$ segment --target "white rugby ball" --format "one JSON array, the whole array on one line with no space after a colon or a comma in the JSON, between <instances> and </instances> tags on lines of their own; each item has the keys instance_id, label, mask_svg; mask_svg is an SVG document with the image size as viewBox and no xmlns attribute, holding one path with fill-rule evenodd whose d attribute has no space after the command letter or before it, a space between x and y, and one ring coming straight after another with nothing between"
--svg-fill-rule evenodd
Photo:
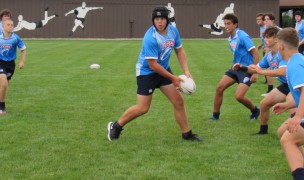
<instances>
[{"instance_id":1,"label":"white rugby ball","mask_svg":"<svg viewBox=\"0 0 304 180\"><path fill-rule=\"evenodd\" d=\"M181 92L182 92L189 95L194 93L196 90L196 85L193 79L190 78L185 75L179 75L179 76L183 81L180 82L180 88Z\"/></svg>"},{"instance_id":2,"label":"white rugby ball","mask_svg":"<svg viewBox=\"0 0 304 180\"><path fill-rule=\"evenodd\" d=\"M90 69L99 69L100 67L100 65L98 64L91 64L90 67Z\"/></svg>"}]
</instances>

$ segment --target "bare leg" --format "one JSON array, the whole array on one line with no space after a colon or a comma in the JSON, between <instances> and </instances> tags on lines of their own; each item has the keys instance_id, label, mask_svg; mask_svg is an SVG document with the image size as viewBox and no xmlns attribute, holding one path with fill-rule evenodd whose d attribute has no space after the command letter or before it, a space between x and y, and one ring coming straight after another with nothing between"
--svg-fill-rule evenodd
<instances>
[{"instance_id":1,"label":"bare leg","mask_svg":"<svg viewBox=\"0 0 304 180\"><path fill-rule=\"evenodd\" d=\"M0 102L5 102L6 98L6 95L8 87L8 82L7 78L5 74L0 74L0 81L1 85L0 90Z\"/></svg>"},{"instance_id":2,"label":"bare leg","mask_svg":"<svg viewBox=\"0 0 304 180\"><path fill-rule=\"evenodd\" d=\"M148 112L152 99L152 95L149 96L137 95L137 104L133 106L126 110L123 114L119 119L118 121L117 121L120 126L124 126L125 125L129 122L142 115Z\"/></svg>"},{"instance_id":3,"label":"bare leg","mask_svg":"<svg viewBox=\"0 0 304 180\"><path fill-rule=\"evenodd\" d=\"M260 113L260 124L263 125L267 125L268 123L269 118L270 114L270 108L277 103L284 101L286 98L285 94L281 93L277 88L275 88L266 96L264 98L260 103L261 112Z\"/></svg>"},{"instance_id":4,"label":"bare leg","mask_svg":"<svg viewBox=\"0 0 304 180\"><path fill-rule=\"evenodd\" d=\"M183 134L191 130L189 128L187 116L184 105L184 101L180 92L176 90L176 88L171 84L169 85L163 86L161 88L162 93L169 99L172 104L174 109L174 113L176 121L178 124Z\"/></svg>"},{"instance_id":5,"label":"bare leg","mask_svg":"<svg viewBox=\"0 0 304 180\"><path fill-rule=\"evenodd\" d=\"M297 131L293 133L289 133L288 131L285 131L280 141L282 148L283 149L288 162L290 168L292 172L298 168L303 168L304 161L303 156L301 149L301 147L304 143L304 129L300 126L299 125Z\"/></svg>"},{"instance_id":6,"label":"bare leg","mask_svg":"<svg viewBox=\"0 0 304 180\"><path fill-rule=\"evenodd\" d=\"M220 109L222 104L224 91L229 87L235 83L235 80L234 80L228 76L226 75L224 75L221 80L218 84L216 88L216 91L214 99L214 108L213 112L220 112Z\"/></svg>"},{"instance_id":7,"label":"bare leg","mask_svg":"<svg viewBox=\"0 0 304 180\"><path fill-rule=\"evenodd\" d=\"M247 84L240 83L237 88L235 95L235 97L237 100L237 101L241 103L250 110L254 110L255 109L255 105L253 104L249 98L245 97L246 92L249 90L249 86L245 85Z\"/></svg>"}]
</instances>

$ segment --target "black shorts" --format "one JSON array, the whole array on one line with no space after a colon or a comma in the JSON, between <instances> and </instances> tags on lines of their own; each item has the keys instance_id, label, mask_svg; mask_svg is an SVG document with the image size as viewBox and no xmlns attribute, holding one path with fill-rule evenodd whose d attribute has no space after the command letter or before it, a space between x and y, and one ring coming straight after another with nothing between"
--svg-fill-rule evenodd
<instances>
[{"instance_id":1,"label":"black shorts","mask_svg":"<svg viewBox=\"0 0 304 180\"><path fill-rule=\"evenodd\" d=\"M291 114L290 117L291 118L293 118L294 117L296 113L295 112ZM302 123L299 125L303 126L301 127L304 128L304 122L300 122Z\"/></svg>"},{"instance_id":2,"label":"black shorts","mask_svg":"<svg viewBox=\"0 0 304 180\"><path fill-rule=\"evenodd\" d=\"M14 60L10 61L6 61L0 60L0 74L5 74L7 76L7 80L10 80L12 77L14 73L15 69L15 62Z\"/></svg>"},{"instance_id":3,"label":"black shorts","mask_svg":"<svg viewBox=\"0 0 304 180\"><path fill-rule=\"evenodd\" d=\"M148 96L153 94L153 93L156 88L160 88L162 86L169 85L167 84L172 84L172 81L156 73L153 73L153 74L138 76L137 77L137 94L142 95ZM166 70L172 74L173 74L170 68Z\"/></svg>"},{"instance_id":4,"label":"black shorts","mask_svg":"<svg viewBox=\"0 0 304 180\"><path fill-rule=\"evenodd\" d=\"M287 95L290 91L287 83L283 83L281 84L277 87L276 87L279 91L287 96Z\"/></svg>"},{"instance_id":5,"label":"black shorts","mask_svg":"<svg viewBox=\"0 0 304 180\"><path fill-rule=\"evenodd\" d=\"M245 84L249 86L251 85L250 78L251 78L251 74L247 74L247 73L241 71L237 71L230 69L226 72L225 71L225 75L226 75L235 80L238 84L241 83Z\"/></svg>"}]
</instances>

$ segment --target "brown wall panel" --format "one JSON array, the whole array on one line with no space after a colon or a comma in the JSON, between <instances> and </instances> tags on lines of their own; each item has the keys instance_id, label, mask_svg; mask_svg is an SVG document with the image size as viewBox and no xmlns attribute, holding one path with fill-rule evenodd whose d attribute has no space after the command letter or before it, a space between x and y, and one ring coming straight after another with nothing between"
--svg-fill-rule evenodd
<instances>
[{"instance_id":1,"label":"brown wall panel","mask_svg":"<svg viewBox=\"0 0 304 180\"><path fill-rule=\"evenodd\" d=\"M62 0L58 1L50 0L0 0L0 6L2 9L7 8L11 10L13 14L13 19L16 26L18 22L18 14L23 15L24 19L30 22L34 22L44 19L44 9L49 6L49 16L55 13L60 16L50 20L44 27L33 30L22 29L22 30L15 32L23 38L142 38L147 28L152 25L151 18L151 12L154 7L160 5L166 5L169 1L175 10L175 15L177 26L183 38L225 38L228 36L224 33L220 36L208 34L211 30L197 26L200 24L210 24L214 23L217 17L230 3L234 3L234 11L238 16L240 21L239 26L246 31L253 37L258 37L259 34L255 19L255 14L259 12L273 12L278 15L279 11L279 0L234 0L230 1L224 0L174 0L168 1L158 0L86 0L87 7L104 7L104 9L92 10L88 12L85 18L85 29L77 28L72 37L68 36L74 25L75 14L65 15L68 11L81 6L82 1L74 0Z\"/></svg>"}]
</instances>

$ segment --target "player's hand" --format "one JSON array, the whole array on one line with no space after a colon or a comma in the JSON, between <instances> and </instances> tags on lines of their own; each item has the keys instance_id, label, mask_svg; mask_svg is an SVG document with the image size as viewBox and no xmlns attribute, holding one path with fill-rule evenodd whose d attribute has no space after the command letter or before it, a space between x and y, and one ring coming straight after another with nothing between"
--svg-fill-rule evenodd
<instances>
[{"instance_id":1,"label":"player's hand","mask_svg":"<svg viewBox=\"0 0 304 180\"><path fill-rule=\"evenodd\" d=\"M20 63L19 61L19 69L23 69L25 64L23 64L25 63L21 61Z\"/></svg>"},{"instance_id":2,"label":"player's hand","mask_svg":"<svg viewBox=\"0 0 304 180\"><path fill-rule=\"evenodd\" d=\"M241 64L237 63L233 65L232 69L236 71L241 67Z\"/></svg>"},{"instance_id":3,"label":"player's hand","mask_svg":"<svg viewBox=\"0 0 304 180\"><path fill-rule=\"evenodd\" d=\"M262 71L262 69L258 66L253 64L249 66L250 70L254 71L255 72L260 74Z\"/></svg>"},{"instance_id":4,"label":"player's hand","mask_svg":"<svg viewBox=\"0 0 304 180\"><path fill-rule=\"evenodd\" d=\"M257 49L260 50L262 48L262 44L260 45L259 45Z\"/></svg>"},{"instance_id":5,"label":"player's hand","mask_svg":"<svg viewBox=\"0 0 304 180\"><path fill-rule=\"evenodd\" d=\"M278 115L286 111L287 109L286 104L284 103L278 103L274 105L272 109L272 112L277 115Z\"/></svg>"},{"instance_id":6,"label":"player's hand","mask_svg":"<svg viewBox=\"0 0 304 180\"><path fill-rule=\"evenodd\" d=\"M69 15L67 14L66 12L65 16Z\"/></svg>"},{"instance_id":7,"label":"player's hand","mask_svg":"<svg viewBox=\"0 0 304 180\"><path fill-rule=\"evenodd\" d=\"M175 86L177 90L180 90L180 82L183 81L180 77L176 76L174 76L174 78L172 80L173 85Z\"/></svg>"},{"instance_id":8,"label":"player's hand","mask_svg":"<svg viewBox=\"0 0 304 180\"><path fill-rule=\"evenodd\" d=\"M184 72L184 74L189 78L193 79L193 78L190 72L188 71Z\"/></svg>"},{"instance_id":9,"label":"player's hand","mask_svg":"<svg viewBox=\"0 0 304 180\"><path fill-rule=\"evenodd\" d=\"M290 133L295 133L297 130L301 122L302 118L301 117L297 117L296 114L293 118L289 118L285 124L286 124L287 128L287 129L289 132Z\"/></svg>"}]
</instances>

